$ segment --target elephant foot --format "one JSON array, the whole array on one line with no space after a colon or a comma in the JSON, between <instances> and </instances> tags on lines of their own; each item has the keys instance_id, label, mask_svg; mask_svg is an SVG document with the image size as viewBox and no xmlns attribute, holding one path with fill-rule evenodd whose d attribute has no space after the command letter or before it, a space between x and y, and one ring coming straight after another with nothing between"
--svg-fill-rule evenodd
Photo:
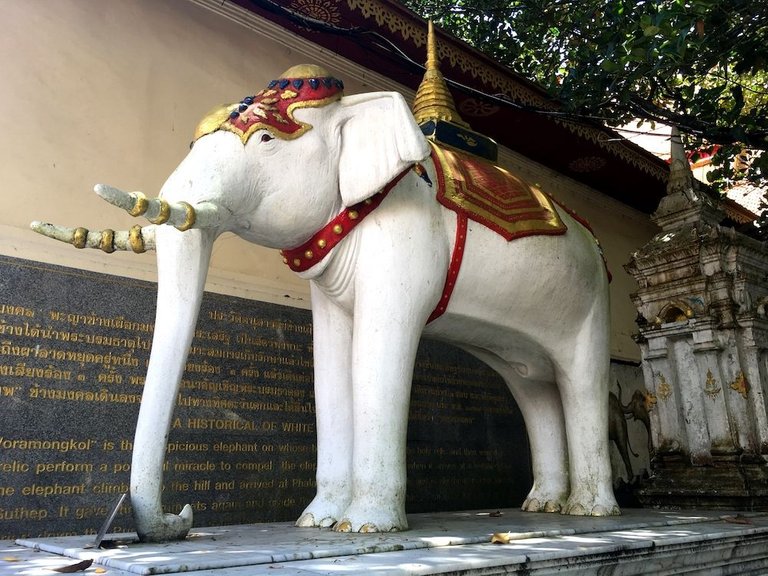
<instances>
[{"instance_id":1,"label":"elephant foot","mask_svg":"<svg viewBox=\"0 0 768 576\"><path fill-rule=\"evenodd\" d=\"M391 511L387 511L382 507L364 511L360 513L356 513L353 505L344 514L343 519L336 523L333 527L333 531L347 533L351 532L364 533L377 533L407 530L408 526L404 511L400 513Z\"/></svg>"},{"instance_id":2,"label":"elephant foot","mask_svg":"<svg viewBox=\"0 0 768 576\"><path fill-rule=\"evenodd\" d=\"M295 524L298 527L305 527L328 528L336 524L338 520L341 516L346 506L339 506L331 499L318 494L306 508L298 519Z\"/></svg>"},{"instance_id":3,"label":"elephant foot","mask_svg":"<svg viewBox=\"0 0 768 576\"><path fill-rule=\"evenodd\" d=\"M314 527L327 528L333 526L336 522L335 518L328 516L319 520L316 520L314 514L310 512L304 512L296 522L294 526L301 527Z\"/></svg>"},{"instance_id":4,"label":"elephant foot","mask_svg":"<svg viewBox=\"0 0 768 576\"><path fill-rule=\"evenodd\" d=\"M181 540L185 539L192 526L193 520L193 512L190 505L186 504L182 510L178 515L172 514L163 514L156 517L135 517L138 537L141 542L165 542Z\"/></svg>"},{"instance_id":5,"label":"elephant foot","mask_svg":"<svg viewBox=\"0 0 768 576\"><path fill-rule=\"evenodd\" d=\"M563 505L562 500L556 499L544 500L540 500L536 498L532 498L528 497L520 508L524 511L533 512L556 513L561 512Z\"/></svg>"},{"instance_id":6,"label":"elephant foot","mask_svg":"<svg viewBox=\"0 0 768 576\"><path fill-rule=\"evenodd\" d=\"M522 511L533 512L539 512L554 513L561 512L566 505L567 495L567 490L557 486L547 486L535 485L530 492L521 507Z\"/></svg>"},{"instance_id":7,"label":"elephant foot","mask_svg":"<svg viewBox=\"0 0 768 576\"><path fill-rule=\"evenodd\" d=\"M613 495L602 499L594 498L587 498L581 499L572 495L565 506L562 510L562 514L568 515L585 516L613 516L622 515Z\"/></svg>"},{"instance_id":8,"label":"elephant foot","mask_svg":"<svg viewBox=\"0 0 768 576\"><path fill-rule=\"evenodd\" d=\"M352 532L352 523L348 520L345 519L334 526L334 531L338 532L347 533ZM378 533L383 532L375 524L371 523L366 523L360 527L360 529L356 532L363 533ZM398 531L394 528L388 531Z\"/></svg>"},{"instance_id":9,"label":"elephant foot","mask_svg":"<svg viewBox=\"0 0 768 576\"><path fill-rule=\"evenodd\" d=\"M610 507L599 505L592 506L591 508L585 508L581 503L576 503L565 507L561 513L566 515L587 516L593 516L597 517L608 516L617 516L622 514L617 504Z\"/></svg>"}]
</instances>

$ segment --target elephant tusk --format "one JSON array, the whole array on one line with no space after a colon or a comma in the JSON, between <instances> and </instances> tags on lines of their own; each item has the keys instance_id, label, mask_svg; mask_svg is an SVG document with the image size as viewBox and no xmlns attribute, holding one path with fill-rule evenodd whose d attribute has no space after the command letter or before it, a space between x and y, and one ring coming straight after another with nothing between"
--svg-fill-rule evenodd
<instances>
[{"instance_id":1,"label":"elephant tusk","mask_svg":"<svg viewBox=\"0 0 768 576\"><path fill-rule=\"evenodd\" d=\"M141 227L137 225L126 231L115 231L108 229L101 231L90 231L85 228L68 228L37 221L33 221L30 226L34 231L47 237L67 243L79 248L98 248L109 254L116 250L125 251L131 250L136 253L142 253L146 250L155 250L155 239L154 226Z\"/></svg>"},{"instance_id":2,"label":"elephant tusk","mask_svg":"<svg viewBox=\"0 0 768 576\"><path fill-rule=\"evenodd\" d=\"M215 204L208 202L203 202L193 206L186 202L168 202L161 198L148 199L142 192L134 192L128 193L108 185L98 184L93 188L97 194L109 203L125 210L132 216L136 217L144 215L152 224L171 224L179 230L184 231L194 228L208 228L217 227L221 220L219 208Z\"/></svg>"}]
</instances>

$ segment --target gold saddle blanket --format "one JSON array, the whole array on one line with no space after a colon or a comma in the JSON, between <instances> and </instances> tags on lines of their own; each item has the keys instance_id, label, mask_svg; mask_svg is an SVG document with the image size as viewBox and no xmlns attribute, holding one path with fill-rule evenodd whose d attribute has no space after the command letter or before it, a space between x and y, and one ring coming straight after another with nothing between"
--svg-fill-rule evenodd
<instances>
[{"instance_id":1,"label":"gold saddle blanket","mask_svg":"<svg viewBox=\"0 0 768 576\"><path fill-rule=\"evenodd\" d=\"M432 143L432 157L434 161L438 179L437 199L442 205L486 226L509 240L530 235L556 235L565 233L567 228L554 208L552 200L536 187L515 176L508 171L484 159L452 149L438 146Z\"/></svg>"}]
</instances>

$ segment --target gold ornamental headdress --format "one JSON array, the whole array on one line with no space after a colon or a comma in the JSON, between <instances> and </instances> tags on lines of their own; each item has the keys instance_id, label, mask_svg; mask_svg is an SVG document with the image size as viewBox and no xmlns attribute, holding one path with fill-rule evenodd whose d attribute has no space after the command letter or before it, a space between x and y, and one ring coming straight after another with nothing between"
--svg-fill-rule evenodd
<instances>
[{"instance_id":1,"label":"gold ornamental headdress","mask_svg":"<svg viewBox=\"0 0 768 576\"><path fill-rule=\"evenodd\" d=\"M194 140L218 130L225 130L238 134L244 145L253 133L261 129L267 129L275 136L282 139L295 139L311 129L310 125L296 119L292 113L298 108L311 107L321 107L338 100L343 96L343 82L329 75L323 68L313 65L299 65L289 69L278 79L271 81L266 88L254 95L247 96L238 103L222 106L209 113L199 124L195 132Z\"/></svg>"}]
</instances>

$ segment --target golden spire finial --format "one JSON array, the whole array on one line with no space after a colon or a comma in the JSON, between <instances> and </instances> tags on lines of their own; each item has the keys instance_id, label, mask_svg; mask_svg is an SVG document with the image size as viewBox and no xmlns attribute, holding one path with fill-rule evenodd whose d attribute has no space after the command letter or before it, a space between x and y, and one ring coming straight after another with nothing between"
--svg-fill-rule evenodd
<instances>
[{"instance_id":1,"label":"golden spire finial","mask_svg":"<svg viewBox=\"0 0 768 576\"><path fill-rule=\"evenodd\" d=\"M426 70L432 70L439 69L439 65L437 49L437 45L434 32L434 27L433 23L430 19L428 22L427 52Z\"/></svg>"},{"instance_id":2,"label":"golden spire finial","mask_svg":"<svg viewBox=\"0 0 768 576\"><path fill-rule=\"evenodd\" d=\"M426 70L414 100L413 112L418 125L431 120L435 121L442 120L466 127L470 126L460 116L456 109L454 101L448 89L444 78L440 71L437 50L437 43L431 19L428 24L427 53Z\"/></svg>"}]
</instances>

